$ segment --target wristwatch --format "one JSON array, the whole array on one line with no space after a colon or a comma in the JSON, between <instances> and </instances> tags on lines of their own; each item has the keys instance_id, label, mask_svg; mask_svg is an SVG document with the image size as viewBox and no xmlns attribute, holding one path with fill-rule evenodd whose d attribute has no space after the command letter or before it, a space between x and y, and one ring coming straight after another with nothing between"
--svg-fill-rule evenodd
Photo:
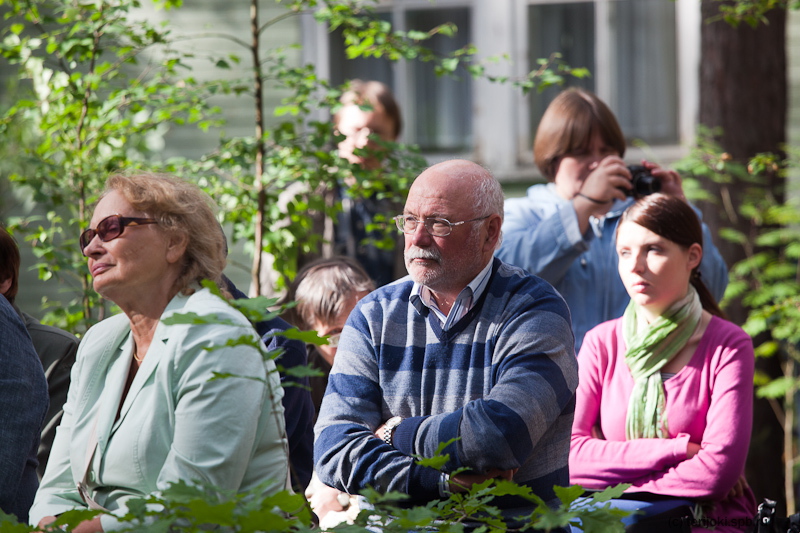
<instances>
[{"instance_id":1,"label":"wristwatch","mask_svg":"<svg viewBox=\"0 0 800 533\"><path fill-rule=\"evenodd\" d=\"M383 439L385 443L391 446L392 444L392 439L395 429L399 426L403 419L399 416L394 416L387 421L384 427L383 435Z\"/></svg>"}]
</instances>

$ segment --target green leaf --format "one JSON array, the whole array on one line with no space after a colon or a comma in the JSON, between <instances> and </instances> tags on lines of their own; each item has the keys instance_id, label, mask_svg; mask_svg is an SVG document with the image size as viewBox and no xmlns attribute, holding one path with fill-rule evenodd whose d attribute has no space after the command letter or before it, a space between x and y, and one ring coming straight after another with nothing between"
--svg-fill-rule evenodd
<instances>
[{"instance_id":1,"label":"green leaf","mask_svg":"<svg viewBox=\"0 0 800 533\"><path fill-rule=\"evenodd\" d=\"M764 385L757 388L756 392L756 396L760 398L784 398L789 391L796 390L798 383L796 378L790 377L779 377Z\"/></svg>"},{"instance_id":2,"label":"green leaf","mask_svg":"<svg viewBox=\"0 0 800 533\"><path fill-rule=\"evenodd\" d=\"M554 487L555 494L558 497L562 504L568 507L577 499L583 495L585 491L580 485L574 485L567 487Z\"/></svg>"}]
</instances>

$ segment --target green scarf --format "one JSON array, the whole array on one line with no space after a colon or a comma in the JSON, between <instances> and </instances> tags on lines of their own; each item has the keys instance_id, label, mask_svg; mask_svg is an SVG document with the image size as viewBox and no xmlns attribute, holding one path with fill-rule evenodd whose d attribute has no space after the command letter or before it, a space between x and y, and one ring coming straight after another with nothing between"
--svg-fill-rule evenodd
<instances>
[{"instance_id":1,"label":"green scarf","mask_svg":"<svg viewBox=\"0 0 800 533\"><path fill-rule=\"evenodd\" d=\"M626 420L626 439L631 440L637 438L668 438L667 423L664 411L666 403L663 382L659 370L676 355L686 344L699 325L703 309L696 291L691 284L686 297L672 305L665 313L649 324L640 315L639 306L631 300L623 316L622 330L627 349L625 359L634 380L634 385L629 402Z\"/></svg>"}]
</instances>

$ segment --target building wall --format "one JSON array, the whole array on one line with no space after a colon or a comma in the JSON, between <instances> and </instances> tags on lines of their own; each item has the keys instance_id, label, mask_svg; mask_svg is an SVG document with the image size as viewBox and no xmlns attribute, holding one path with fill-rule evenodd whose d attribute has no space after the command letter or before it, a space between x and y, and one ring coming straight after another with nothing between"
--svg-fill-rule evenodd
<instances>
[{"instance_id":1,"label":"building wall","mask_svg":"<svg viewBox=\"0 0 800 533\"><path fill-rule=\"evenodd\" d=\"M462 111L473 116L474 147L465 153L431 154L430 161L453 156L471 157L486 164L504 180L509 195L522 194L527 184L540 178L532 163L528 100L515 89L479 81L474 87L472 102ZM191 64L195 76L202 80L220 76L221 71L213 67L213 59L235 54L242 58L238 70L229 71L231 78L247 76L251 59L246 51L230 38L250 42L249 3L214 0L194 0L175 11L155 10L147 4L135 15L152 21L169 20L180 46L196 54ZM528 10L532 5L545 4L551 0L439 0L432 4L426 0L384 0L380 3L388 13L399 14L410 6L417 9L442 6L454 8L467 6L471 9L473 40L485 56L509 53L510 62L501 62L492 67L494 74L516 76L529 70L526 33L529 29ZM690 141L697 115L697 72L700 20L697 0L676 0L677 65L680 141L672 145L631 149L628 156L632 161L646 155L666 165L683 156ZM198 157L214 149L222 136L251 136L255 128L252 97L220 96L213 101L221 107L228 124L225 128L203 132L191 127L175 128L165 133L162 156ZM316 63L322 76L334 78L338 72L332 71L328 33L308 16L288 19L263 31L265 49L301 43L303 48L287 51L295 62L302 60ZM790 97L789 144L797 145L800 138L800 13L792 12L789 18L788 40ZM56 295L57 285L39 281L37 273L26 270L34 261L29 245L21 243L23 251L23 288L20 303L37 316L42 295ZM613 21L608 21L611 0L595 0L598 19L607 21L598 32L597 92L610 91L607 55ZM249 282L249 259L239 244L232 252L229 276L245 290ZM34 213L37 207L12 190L0 205L0 216L6 217ZM409 88L400 84L413 76L409 66L402 63L394 67L395 91L401 99L411 98ZM263 1L262 24L285 11L283 5ZM285 95L268 86L267 109L273 109ZM267 112L268 121L276 120ZM0 63L0 77L5 66Z\"/></svg>"}]
</instances>

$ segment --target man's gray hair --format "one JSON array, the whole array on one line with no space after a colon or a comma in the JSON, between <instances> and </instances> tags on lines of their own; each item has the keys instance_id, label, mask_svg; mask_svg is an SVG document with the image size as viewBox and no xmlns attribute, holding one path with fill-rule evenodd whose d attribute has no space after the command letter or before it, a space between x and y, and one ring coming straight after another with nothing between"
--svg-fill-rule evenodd
<instances>
[{"instance_id":1,"label":"man's gray hair","mask_svg":"<svg viewBox=\"0 0 800 533\"><path fill-rule=\"evenodd\" d=\"M496 214L503 218L504 214L504 195L500 183L487 169L485 177L479 181L478 186L474 192L473 197L475 201L475 211L482 216Z\"/></svg>"},{"instance_id":2,"label":"man's gray hair","mask_svg":"<svg viewBox=\"0 0 800 533\"><path fill-rule=\"evenodd\" d=\"M494 177L490 171L484 168L473 194L473 198L476 216L487 216L495 214L499 215L502 221L504 218L504 194L501 186L498 180ZM473 237L477 237L480 231L481 224L476 224L472 229ZM502 239L502 232L498 239L496 246L499 249Z\"/></svg>"}]
</instances>

